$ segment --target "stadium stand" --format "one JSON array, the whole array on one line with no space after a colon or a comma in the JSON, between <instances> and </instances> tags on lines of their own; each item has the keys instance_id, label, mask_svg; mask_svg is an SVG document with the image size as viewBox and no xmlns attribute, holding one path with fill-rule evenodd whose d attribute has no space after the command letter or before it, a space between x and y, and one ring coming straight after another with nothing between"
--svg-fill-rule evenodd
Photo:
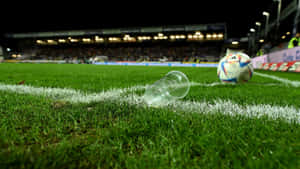
<instances>
[{"instance_id":1,"label":"stadium stand","mask_svg":"<svg viewBox=\"0 0 300 169\"><path fill-rule=\"evenodd\" d=\"M167 58L167 61L197 62L213 62L218 61L219 57L220 50L216 47L196 47L190 46L168 47L155 46L153 47L128 47L106 48L68 48L54 49L49 47L36 49L35 51L30 51L31 55L24 53L24 56L28 56L29 58L24 57L23 59L36 59L61 60L75 58L82 59L100 56L107 56L109 61L158 61L162 58Z\"/></svg>"},{"instance_id":2,"label":"stadium stand","mask_svg":"<svg viewBox=\"0 0 300 169\"><path fill-rule=\"evenodd\" d=\"M115 29L75 31L49 32L44 32L21 34L8 34L7 37L15 50L7 54L7 59L26 60L64 60L73 62L76 60L80 63L87 63L96 58L101 61L125 62L142 62L146 61L163 62L192 62L196 63L203 62L218 62L222 51L222 46L226 37L226 24L207 24L205 25L183 25L168 27L169 26L146 28L125 28ZM102 60L98 58L104 58Z\"/></svg>"}]
</instances>

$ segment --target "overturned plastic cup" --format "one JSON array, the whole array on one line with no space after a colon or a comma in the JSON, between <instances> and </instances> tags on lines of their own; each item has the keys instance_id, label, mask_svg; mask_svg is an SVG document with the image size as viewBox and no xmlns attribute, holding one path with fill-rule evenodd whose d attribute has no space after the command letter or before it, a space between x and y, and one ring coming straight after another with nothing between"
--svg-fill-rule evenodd
<instances>
[{"instance_id":1,"label":"overturned plastic cup","mask_svg":"<svg viewBox=\"0 0 300 169\"><path fill-rule=\"evenodd\" d=\"M165 105L175 100L184 98L188 93L190 88L190 84L189 80L185 74L179 71L172 71L168 73L164 76L164 77L157 81L153 84L147 87L143 97L145 102L150 106L157 107L161 105Z\"/></svg>"}]
</instances>

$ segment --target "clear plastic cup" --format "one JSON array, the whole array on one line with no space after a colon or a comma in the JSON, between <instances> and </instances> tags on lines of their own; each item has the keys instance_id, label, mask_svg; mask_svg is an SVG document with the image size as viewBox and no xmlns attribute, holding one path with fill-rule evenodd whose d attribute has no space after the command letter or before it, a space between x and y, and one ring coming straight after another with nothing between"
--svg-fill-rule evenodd
<instances>
[{"instance_id":1,"label":"clear plastic cup","mask_svg":"<svg viewBox=\"0 0 300 169\"><path fill-rule=\"evenodd\" d=\"M172 101L178 99L184 98L188 93L190 88L190 85L189 80L185 74L179 71L172 71L168 73L164 76L164 77L157 81L152 85L146 88L146 90L144 96L144 100L148 105L156 107L162 105L167 104Z\"/></svg>"}]
</instances>

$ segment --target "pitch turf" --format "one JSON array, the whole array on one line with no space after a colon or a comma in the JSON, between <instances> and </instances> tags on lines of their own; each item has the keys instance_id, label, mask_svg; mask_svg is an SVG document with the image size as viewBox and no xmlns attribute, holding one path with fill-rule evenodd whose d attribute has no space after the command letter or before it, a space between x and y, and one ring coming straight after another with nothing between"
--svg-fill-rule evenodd
<instances>
[{"instance_id":1,"label":"pitch turf","mask_svg":"<svg viewBox=\"0 0 300 169\"><path fill-rule=\"evenodd\" d=\"M152 108L107 100L88 103L72 103L39 95L22 94L0 90L0 168L128 168L270 168L300 168L300 125L296 123L290 123L280 119L276 120L265 117L260 118L240 116L234 117L222 114L222 112L212 114L190 113L185 113L163 108ZM171 70L178 70L184 72L192 82L210 84L218 81L215 68L146 67L120 66L35 64L0 64L0 84L19 84L25 86L60 88L67 88L90 93L94 93L140 85L151 84L162 77ZM242 106L266 104L275 106L300 108L300 87L287 86L278 81L254 75L252 80L248 83L240 85L196 86L191 87L189 94L182 101L212 102L216 100L229 100ZM273 75L295 81L300 81L300 74L276 72L258 71L262 73ZM139 90L138 94L144 92Z\"/></svg>"}]
</instances>

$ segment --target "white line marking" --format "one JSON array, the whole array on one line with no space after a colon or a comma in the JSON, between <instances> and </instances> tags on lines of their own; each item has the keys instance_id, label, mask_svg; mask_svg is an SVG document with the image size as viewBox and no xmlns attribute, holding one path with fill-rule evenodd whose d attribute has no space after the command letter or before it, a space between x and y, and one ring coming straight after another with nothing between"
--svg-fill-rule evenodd
<instances>
[{"instance_id":1,"label":"white line marking","mask_svg":"<svg viewBox=\"0 0 300 169\"><path fill-rule=\"evenodd\" d=\"M229 100L223 100L219 99L208 102L206 101L199 102L195 101L188 101L176 100L163 103L158 106L154 106L157 108L165 108L172 111L180 113L180 112L185 113L215 114L218 113L235 117L240 116L245 116L249 118L261 118L266 117L270 119L275 120L281 119L287 122L293 123L300 124L300 109L290 106L277 106L265 104L251 105L240 105ZM146 107L147 105L143 99L144 97L132 94L125 97L119 98L111 98L112 100L122 102L128 103L137 106Z\"/></svg>"},{"instance_id":2,"label":"white line marking","mask_svg":"<svg viewBox=\"0 0 300 169\"><path fill-rule=\"evenodd\" d=\"M243 83L239 84L229 83L216 82L208 84L209 83L203 83L191 82L190 85L193 86L200 86L207 87L222 86L228 86L233 85L231 86L238 85L244 85ZM248 82L245 84L251 85L266 86L285 86L284 84L280 83L258 83Z\"/></svg>"},{"instance_id":3,"label":"white line marking","mask_svg":"<svg viewBox=\"0 0 300 169\"><path fill-rule=\"evenodd\" d=\"M294 122L300 125L300 110L290 106L286 106L284 107L280 106L276 106L265 104L251 105L247 105L243 106L235 103L229 100L222 100L218 99L220 100L215 100L211 103L205 102L182 101L177 101L172 104L171 103L171 107L178 111L187 112L192 112L204 114L217 113L221 113L226 115L235 116L245 116L250 118L257 117L255 118L267 117L274 120L278 119L282 119L288 122Z\"/></svg>"},{"instance_id":4,"label":"white line marking","mask_svg":"<svg viewBox=\"0 0 300 169\"><path fill-rule=\"evenodd\" d=\"M27 94L39 96L45 96L53 99L64 100L74 103L88 103L96 101L101 101L114 97L121 97L123 93L144 89L147 86L140 86L140 85L129 88L119 89L112 89L98 93L87 93L77 90L73 89L59 88L37 87L22 85L17 85L1 84L0 82L0 91L6 91L14 93L23 94Z\"/></svg>"},{"instance_id":5,"label":"white line marking","mask_svg":"<svg viewBox=\"0 0 300 169\"><path fill-rule=\"evenodd\" d=\"M210 87L217 86L230 85L228 84L227 84L219 82L210 83L210 84L205 83L191 82L190 85L193 86L199 86Z\"/></svg>"},{"instance_id":6,"label":"white line marking","mask_svg":"<svg viewBox=\"0 0 300 169\"><path fill-rule=\"evenodd\" d=\"M285 84L290 85L294 87L300 87L300 81L293 81L283 78L282 78L275 76L261 73L255 72L254 72L255 74L260 76L268 78L279 81Z\"/></svg>"},{"instance_id":7,"label":"white line marking","mask_svg":"<svg viewBox=\"0 0 300 169\"><path fill-rule=\"evenodd\" d=\"M291 106L275 106L266 104L254 105L244 105L246 106L239 105L229 100L225 101L220 99L209 102L204 101L200 102L192 101L185 101L179 100L171 101L167 103L159 105L160 108L167 108L174 111L178 112L197 113L205 114L216 113L221 113L226 115L235 116L244 116L248 117L253 118L253 117L260 118L265 116L271 119L282 119L288 122L294 122L300 125L300 109L297 109ZM122 89L113 89L106 91L98 93L85 93L77 90L71 89L54 88L40 87L36 87L21 85L14 85L0 84L0 90L5 91L21 94L27 94L40 96L44 96L48 97L52 99L64 100L73 103L87 103L103 101L112 101L122 103L127 103L132 105L141 106L147 106L144 101L142 96L134 94L135 91L142 90L146 88L146 86L142 86L140 85ZM224 85L221 83L204 84L192 82L190 86L209 86Z\"/></svg>"}]
</instances>

